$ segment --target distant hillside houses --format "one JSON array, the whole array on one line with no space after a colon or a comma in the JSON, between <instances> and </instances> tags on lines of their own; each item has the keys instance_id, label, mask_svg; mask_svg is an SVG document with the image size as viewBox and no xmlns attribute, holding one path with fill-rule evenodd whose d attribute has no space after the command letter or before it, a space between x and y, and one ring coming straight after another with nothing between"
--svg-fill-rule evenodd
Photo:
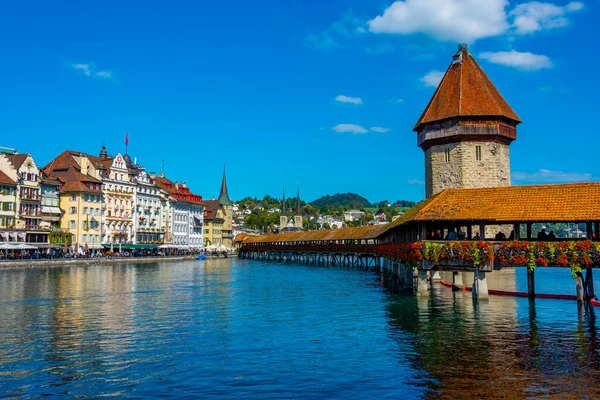
<instances>
[{"instance_id":1,"label":"distant hillside houses","mask_svg":"<svg viewBox=\"0 0 600 400\"><path fill-rule=\"evenodd\" d=\"M347 222L351 222L360 220L364 215L365 217L365 212L360 210L354 209L343 212L345 213L344 214L344 220Z\"/></svg>"},{"instance_id":2,"label":"distant hillside houses","mask_svg":"<svg viewBox=\"0 0 600 400\"><path fill-rule=\"evenodd\" d=\"M324 227L327 223L331 229L341 229L344 225L344 220L341 218L336 218L329 216L319 216L316 221L319 226Z\"/></svg>"}]
</instances>

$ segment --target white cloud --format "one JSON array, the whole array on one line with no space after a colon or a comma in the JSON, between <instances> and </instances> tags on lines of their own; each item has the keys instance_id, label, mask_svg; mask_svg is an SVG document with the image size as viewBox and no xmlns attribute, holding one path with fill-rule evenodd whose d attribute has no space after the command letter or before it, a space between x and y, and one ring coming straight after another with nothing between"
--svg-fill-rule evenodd
<instances>
[{"instance_id":1,"label":"white cloud","mask_svg":"<svg viewBox=\"0 0 600 400\"><path fill-rule=\"evenodd\" d=\"M543 3L534 1L532 2L518 4L510 14L510 17L514 18L513 22L513 26L517 34L526 34L531 33L545 29L550 29L564 27L570 23L567 17L568 13L579 11L585 7L582 2L572 2L563 7L550 3Z\"/></svg>"},{"instance_id":2,"label":"white cloud","mask_svg":"<svg viewBox=\"0 0 600 400\"><path fill-rule=\"evenodd\" d=\"M426 86L431 87L437 87L442 79L444 75L444 72L433 70L428 73L419 80Z\"/></svg>"},{"instance_id":3,"label":"white cloud","mask_svg":"<svg viewBox=\"0 0 600 400\"><path fill-rule=\"evenodd\" d=\"M113 72L111 71L100 70L102 71L96 71L95 76L96 76L100 78L109 79L113 79Z\"/></svg>"},{"instance_id":4,"label":"white cloud","mask_svg":"<svg viewBox=\"0 0 600 400\"><path fill-rule=\"evenodd\" d=\"M494 63L526 70L538 70L552 67L552 62L547 56L534 54L530 52L519 52L515 50L504 52L506 51L495 52L484 52L480 54L480 57Z\"/></svg>"},{"instance_id":5,"label":"white cloud","mask_svg":"<svg viewBox=\"0 0 600 400\"><path fill-rule=\"evenodd\" d=\"M370 31L376 33L389 33L407 35L418 33L422 33L441 41L472 42L478 39L502 35L509 27L505 8L508 4L508 0L405 0L403 1L396 1L386 9L383 13L368 22Z\"/></svg>"},{"instance_id":6,"label":"white cloud","mask_svg":"<svg viewBox=\"0 0 600 400\"><path fill-rule=\"evenodd\" d=\"M91 65L89 64L76 63L71 65L72 68L81 72L85 75L87 76L91 76Z\"/></svg>"},{"instance_id":7,"label":"white cloud","mask_svg":"<svg viewBox=\"0 0 600 400\"><path fill-rule=\"evenodd\" d=\"M371 127L370 130L374 132L383 133L387 133L387 132L391 131L391 129L383 127Z\"/></svg>"},{"instance_id":8,"label":"white cloud","mask_svg":"<svg viewBox=\"0 0 600 400\"><path fill-rule=\"evenodd\" d=\"M95 64L91 63L76 63L70 65L70 67L80 72L86 76L90 77L94 77L109 80L113 80L115 77L113 71L107 70L101 70L97 69Z\"/></svg>"},{"instance_id":9,"label":"white cloud","mask_svg":"<svg viewBox=\"0 0 600 400\"><path fill-rule=\"evenodd\" d=\"M335 101L343 103L348 103L352 104L359 105L363 103L362 99L358 97L351 97L342 95L338 95L335 99Z\"/></svg>"},{"instance_id":10,"label":"white cloud","mask_svg":"<svg viewBox=\"0 0 600 400\"><path fill-rule=\"evenodd\" d=\"M342 133L363 134L368 132L368 130L363 127L359 125L351 124L338 124L332 128L335 132Z\"/></svg>"},{"instance_id":11,"label":"white cloud","mask_svg":"<svg viewBox=\"0 0 600 400\"><path fill-rule=\"evenodd\" d=\"M424 185L424 181L415 179L411 179L406 181L406 183L410 185Z\"/></svg>"},{"instance_id":12,"label":"white cloud","mask_svg":"<svg viewBox=\"0 0 600 400\"><path fill-rule=\"evenodd\" d=\"M583 9L584 8L584 4L581 2L570 2L565 6L565 10L570 12L573 11L579 11Z\"/></svg>"},{"instance_id":13,"label":"white cloud","mask_svg":"<svg viewBox=\"0 0 600 400\"><path fill-rule=\"evenodd\" d=\"M564 6L534 1L519 4L507 12L509 0L397 0L384 10L382 14L368 21L369 30L374 33L401 34L401 35L424 34L440 41L466 42L471 43L479 39L504 35L508 33L514 33L520 35L547 29L563 27L569 24L568 14L582 10L585 4L579 2L571 2Z\"/></svg>"},{"instance_id":14,"label":"white cloud","mask_svg":"<svg viewBox=\"0 0 600 400\"><path fill-rule=\"evenodd\" d=\"M515 182L526 183L563 183L574 182L591 181L595 178L589 173L554 171L541 169L535 172L513 172L512 177Z\"/></svg>"}]
</instances>

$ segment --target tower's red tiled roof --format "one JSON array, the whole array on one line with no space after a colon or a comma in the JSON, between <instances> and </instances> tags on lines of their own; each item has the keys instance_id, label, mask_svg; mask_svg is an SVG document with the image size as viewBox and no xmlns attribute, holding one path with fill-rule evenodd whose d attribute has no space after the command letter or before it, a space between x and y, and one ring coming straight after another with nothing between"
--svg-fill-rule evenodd
<instances>
[{"instance_id":1,"label":"tower's red tiled roof","mask_svg":"<svg viewBox=\"0 0 600 400\"><path fill-rule=\"evenodd\" d=\"M455 59L449 67L426 108L414 128L415 132L423 124L431 123L459 117L504 117L518 123L522 122L519 118L466 48L462 47L454 57Z\"/></svg>"}]
</instances>

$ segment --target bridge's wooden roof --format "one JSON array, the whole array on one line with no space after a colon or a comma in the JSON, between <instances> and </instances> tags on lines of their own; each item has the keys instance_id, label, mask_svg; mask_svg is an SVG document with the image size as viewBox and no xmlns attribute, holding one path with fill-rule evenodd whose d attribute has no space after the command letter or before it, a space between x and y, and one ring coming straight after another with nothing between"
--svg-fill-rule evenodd
<instances>
[{"instance_id":1,"label":"bridge's wooden roof","mask_svg":"<svg viewBox=\"0 0 600 400\"><path fill-rule=\"evenodd\" d=\"M448 189L438 194L429 200L427 204L412 217L411 221L415 222L436 221L475 221L504 223L513 222L577 222L600 221L600 181L589 183L575 183L571 184L516 186L473 189Z\"/></svg>"},{"instance_id":2,"label":"bridge's wooden roof","mask_svg":"<svg viewBox=\"0 0 600 400\"><path fill-rule=\"evenodd\" d=\"M318 241L355 240L353 239L373 239L379 236L389 228L389 224L384 224L380 225L373 225L361 227L330 230L306 231L256 237L249 237L244 240L244 243L264 243L287 242Z\"/></svg>"},{"instance_id":3,"label":"bridge's wooden roof","mask_svg":"<svg viewBox=\"0 0 600 400\"><path fill-rule=\"evenodd\" d=\"M361 239L376 239L391 229L410 223L421 222L484 222L490 224L541 222L577 222L600 221L600 182L554 185L538 185L472 189L448 189L414 206L393 222L389 224L332 230L311 231L246 238L243 243L261 243L344 240Z\"/></svg>"}]
</instances>

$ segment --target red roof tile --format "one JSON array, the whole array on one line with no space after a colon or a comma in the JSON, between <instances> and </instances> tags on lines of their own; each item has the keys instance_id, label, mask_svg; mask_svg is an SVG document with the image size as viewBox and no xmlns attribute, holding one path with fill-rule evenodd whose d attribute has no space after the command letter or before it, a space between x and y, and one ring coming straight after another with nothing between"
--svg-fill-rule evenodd
<instances>
[{"instance_id":1,"label":"red roof tile","mask_svg":"<svg viewBox=\"0 0 600 400\"><path fill-rule=\"evenodd\" d=\"M410 221L485 221L502 223L515 222L575 222L600 221L600 182L553 185L538 185L472 189L448 189L431 198L425 206L413 217Z\"/></svg>"},{"instance_id":2,"label":"red roof tile","mask_svg":"<svg viewBox=\"0 0 600 400\"><path fill-rule=\"evenodd\" d=\"M391 229L405 224L417 222L485 222L489 224L497 224L537 222L589 222L600 221L600 182L552 185L539 185L470 189L448 189L416 205L391 224L332 230L302 232L244 238L243 243L261 243L363 239L373 239L381 236Z\"/></svg>"},{"instance_id":3,"label":"red roof tile","mask_svg":"<svg viewBox=\"0 0 600 400\"><path fill-rule=\"evenodd\" d=\"M459 117L505 117L517 123L522 122L469 52L465 49L461 48L455 57L461 57L452 63L449 67L426 108L413 129L417 131L421 125Z\"/></svg>"},{"instance_id":4,"label":"red roof tile","mask_svg":"<svg viewBox=\"0 0 600 400\"><path fill-rule=\"evenodd\" d=\"M11 185L12 185L16 186L16 181L12 180L9 176L4 173L5 172L0 171L0 184Z\"/></svg>"},{"instance_id":5,"label":"red roof tile","mask_svg":"<svg viewBox=\"0 0 600 400\"><path fill-rule=\"evenodd\" d=\"M159 187L167 192L178 201L202 205L202 196L192 193L189 188L185 187L181 184L176 184L166 178L158 177L151 180Z\"/></svg>"},{"instance_id":6,"label":"red roof tile","mask_svg":"<svg viewBox=\"0 0 600 400\"><path fill-rule=\"evenodd\" d=\"M30 154L18 154L4 153L4 154L9 160L13 165L13 167L17 170L18 170Z\"/></svg>"},{"instance_id":7,"label":"red roof tile","mask_svg":"<svg viewBox=\"0 0 600 400\"><path fill-rule=\"evenodd\" d=\"M56 179L61 183L60 190L62 192L81 192L102 193L102 181L91 176L80 173L75 167L71 166L66 170L57 170L50 174L51 178ZM97 188L89 185L95 184Z\"/></svg>"}]
</instances>

